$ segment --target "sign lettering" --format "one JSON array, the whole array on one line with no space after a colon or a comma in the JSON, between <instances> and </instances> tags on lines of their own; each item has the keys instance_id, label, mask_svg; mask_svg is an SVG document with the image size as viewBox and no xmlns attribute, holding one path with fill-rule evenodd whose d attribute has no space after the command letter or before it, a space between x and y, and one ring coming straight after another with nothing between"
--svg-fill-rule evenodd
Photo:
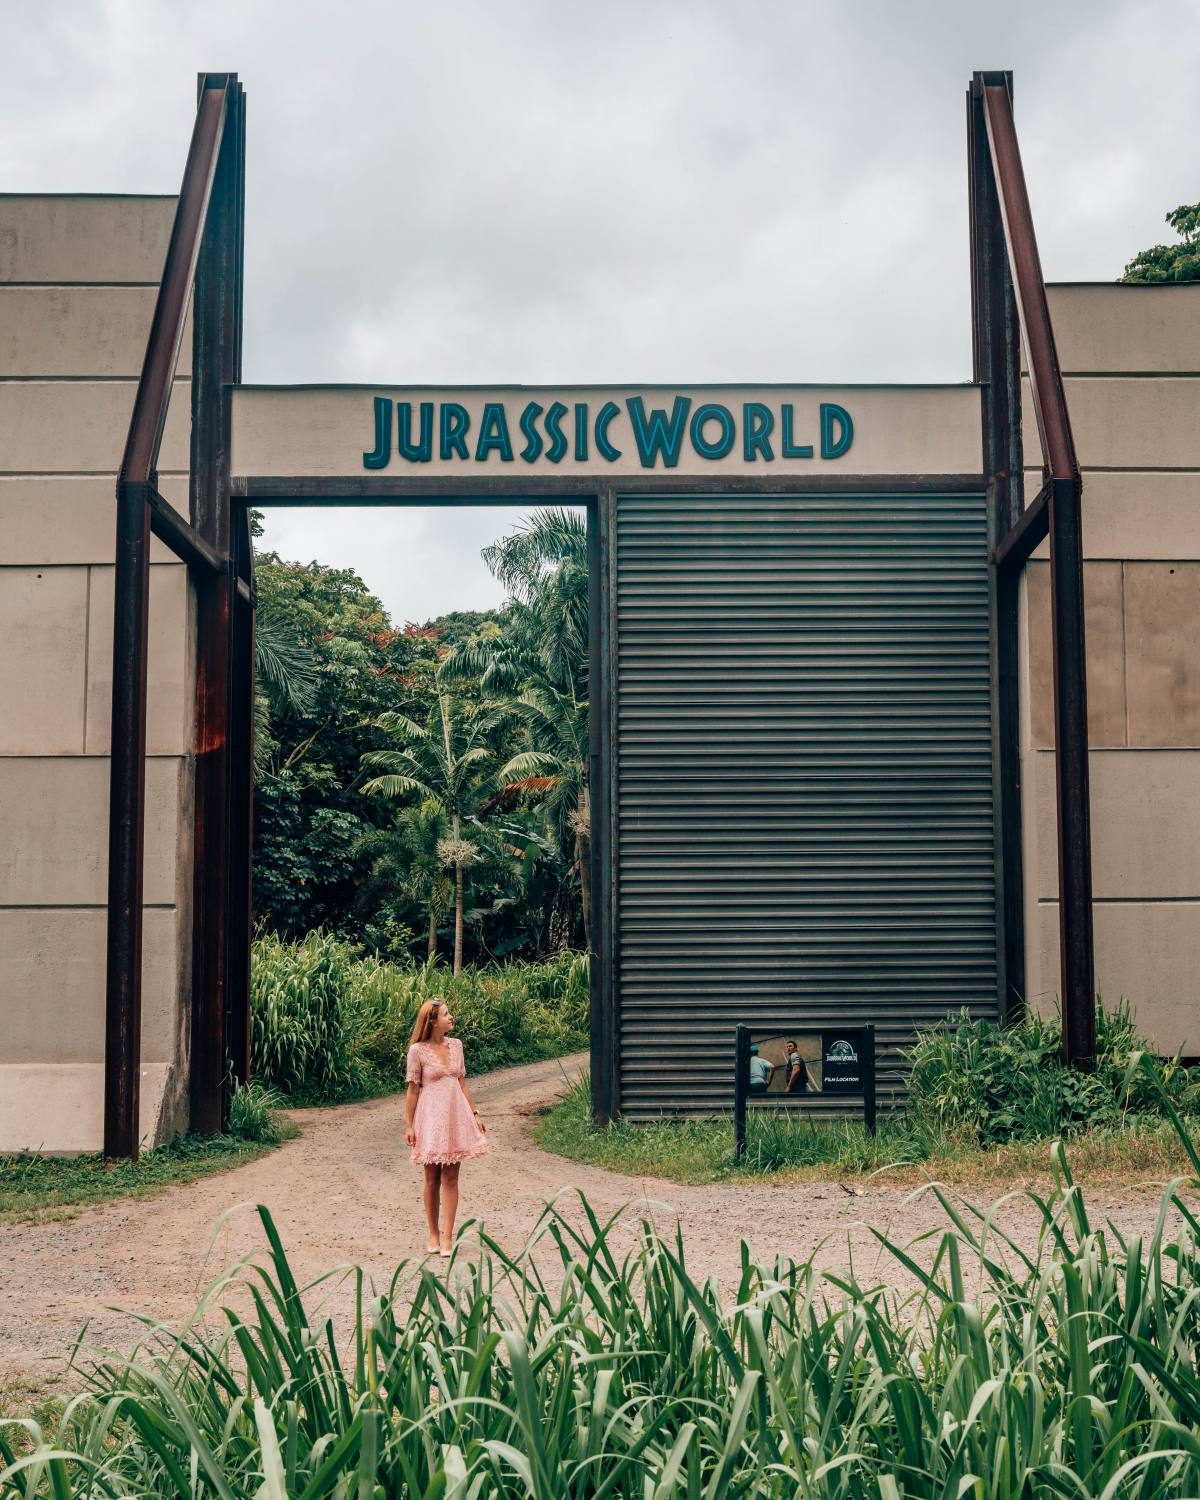
<instances>
[{"instance_id":1,"label":"sign lettering","mask_svg":"<svg viewBox=\"0 0 1200 1500\"><path fill-rule=\"evenodd\" d=\"M613 463L630 451L644 470L677 468L685 450L701 460L718 462L736 451L746 464L802 459L838 460L850 450L855 435L851 412L835 402L820 402L814 431L802 430L793 402L747 401L736 407L717 402L693 403L692 396L675 395L668 405L651 405L640 395L601 403L575 402L571 408L556 399L547 408L536 402L486 401L476 421L461 401L396 401L380 396L373 397L373 445L363 450L362 463L366 470L385 469L395 456L408 465L434 461L471 464L561 463L570 454L575 463L590 463L592 450L605 463Z\"/></svg>"}]
</instances>

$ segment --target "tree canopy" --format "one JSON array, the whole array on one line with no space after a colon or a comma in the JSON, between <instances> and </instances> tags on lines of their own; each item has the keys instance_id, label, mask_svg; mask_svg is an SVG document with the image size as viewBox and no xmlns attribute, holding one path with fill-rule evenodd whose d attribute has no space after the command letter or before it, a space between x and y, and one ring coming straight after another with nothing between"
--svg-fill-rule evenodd
<instances>
[{"instance_id":1,"label":"tree canopy","mask_svg":"<svg viewBox=\"0 0 1200 1500\"><path fill-rule=\"evenodd\" d=\"M538 511L521 529L485 550L484 559L513 596L502 610L453 614L396 629L381 603L352 570L286 562L273 552L258 555L258 711L256 727L255 910L261 926L292 938L319 925L401 962L444 950L456 963L518 954L529 957L587 942L590 835L587 782L587 531L581 513Z\"/></svg>"},{"instance_id":2,"label":"tree canopy","mask_svg":"<svg viewBox=\"0 0 1200 1500\"><path fill-rule=\"evenodd\" d=\"M1153 246L1138 253L1126 267L1121 280L1126 283L1152 283L1191 282L1200 280L1200 203L1190 205L1181 205L1165 215L1166 222L1180 237L1180 243Z\"/></svg>"}]
</instances>

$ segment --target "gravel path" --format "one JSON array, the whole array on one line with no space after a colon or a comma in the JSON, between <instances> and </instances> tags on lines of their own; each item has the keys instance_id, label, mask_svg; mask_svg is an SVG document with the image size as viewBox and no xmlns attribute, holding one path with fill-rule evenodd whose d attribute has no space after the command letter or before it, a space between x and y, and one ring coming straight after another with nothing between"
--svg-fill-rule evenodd
<instances>
[{"instance_id":1,"label":"gravel path","mask_svg":"<svg viewBox=\"0 0 1200 1500\"><path fill-rule=\"evenodd\" d=\"M425 1240L418 1169L411 1166L403 1140L403 1095L299 1114L303 1135L251 1164L142 1200L128 1200L82 1213L66 1223L0 1227L0 1365L46 1375L89 1322L88 1343L125 1348L137 1337L137 1324L113 1306L175 1322L190 1313L199 1295L224 1268L264 1245L254 1204L269 1205L301 1285L340 1264L358 1263L383 1284L400 1260L422 1254ZM835 1182L688 1187L624 1177L549 1155L529 1143L529 1115L549 1101L586 1061L582 1055L481 1076L471 1084L491 1135L492 1155L463 1169L463 1216L478 1216L498 1241L513 1250L523 1243L544 1204L566 1189L583 1191L600 1214L639 1203L663 1230L682 1223L690 1271L731 1284L737 1276L742 1238L750 1241L757 1258L805 1257L821 1246L819 1260L831 1267L853 1265L861 1282L895 1278L869 1230L871 1225L904 1242L943 1224L942 1210L929 1194L873 1184L852 1192ZM1109 1218L1124 1230L1149 1231L1158 1208L1157 1189L1088 1194L1093 1223ZM1031 1245L1038 1225L1030 1205L1015 1199L1002 1217L1007 1231ZM332 1306L345 1305L346 1287L328 1283Z\"/></svg>"}]
</instances>

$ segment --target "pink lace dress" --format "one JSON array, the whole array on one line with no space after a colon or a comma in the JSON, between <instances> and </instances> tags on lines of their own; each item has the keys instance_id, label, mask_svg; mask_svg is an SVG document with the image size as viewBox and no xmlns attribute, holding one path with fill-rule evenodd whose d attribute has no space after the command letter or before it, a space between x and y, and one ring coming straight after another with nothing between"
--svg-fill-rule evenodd
<instances>
[{"instance_id":1,"label":"pink lace dress","mask_svg":"<svg viewBox=\"0 0 1200 1500\"><path fill-rule=\"evenodd\" d=\"M416 1139L410 1158L417 1165L446 1165L485 1155L488 1149L487 1137L478 1124L460 1085L460 1080L466 1076L462 1043L456 1038L448 1038L449 1070L430 1043L414 1043L408 1051L406 1081L421 1085L413 1122Z\"/></svg>"}]
</instances>

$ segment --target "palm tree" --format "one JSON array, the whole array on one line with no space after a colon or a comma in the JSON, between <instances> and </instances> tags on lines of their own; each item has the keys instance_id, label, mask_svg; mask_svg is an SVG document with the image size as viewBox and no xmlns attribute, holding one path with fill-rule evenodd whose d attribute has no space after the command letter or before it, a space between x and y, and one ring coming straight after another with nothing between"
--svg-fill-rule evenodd
<instances>
[{"instance_id":1,"label":"palm tree","mask_svg":"<svg viewBox=\"0 0 1200 1500\"><path fill-rule=\"evenodd\" d=\"M590 944L591 908L590 851L590 803L588 785L588 569L586 520L578 510L548 509L536 511L513 534L484 549L482 558L510 594L502 628L488 627L446 655L439 669L440 682L475 682L486 691L505 694L521 688L518 698L490 704L491 722L513 716L522 720L530 733L530 748L510 758L499 774L501 799L539 799L560 845L573 841L579 880L585 938Z\"/></svg>"},{"instance_id":2,"label":"palm tree","mask_svg":"<svg viewBox=\"0 0 1200 1500\"><path fill-rule=\"evenodd\" d=\"M590 949L591 903L591 851L590 800L587 776L589 744L587 705L549 687L531 688L500 712L518 718L528 729L535 748L515 754L496 774L504 797L521 792L538 798L551 825L560 840L573 839L580 886L585 943Z\"/></svg>"},{"instance_id":3,"label":"palm tree","mask_svg":"<svg viewBox=\"0 0 1200 1500\"><path fill-rule=\"evenodd\" d=\"M446 816L437 802L426 799L417 806L402 809L391 826L370 830L357 841L351 853L369 853L372 861L365 892L400 890L408 899L427 911L427 961L436 957L438 924L453 898L453 884L448 878L438 850L447 832Z\"/></svg>"},{"instance_id":4,"label":"palm tree","mask_svg":"<svg viewBox=\"0 0 1200 1500\"><path fill-rule=\"evenodd\" d=\"M255 772L260 775L266 770L271 750L271 715L286 708L301 716L312 713L321 674L318 659L290 622L268 604L258 609L255 622L256 689L255 696L254 753Z\"/></svg>"},{"instance_id":5,"label":"palm tree","mask_svg":"<svg viewBox=\"0 0 1200 1500\"><path fill-rule=\"evenodd\" d=\"M454 869L455 892L454 974L462 972L464 871L476 860L476 844L463 834L463 820L474 815L481 800L482 765L493 753L481 740L481 722L476 718L468 717L447 692L440 691L424 726L398 712L383 713L374 724L396 739L400 748L369 752L362 757L363 764L384 773L363 784L364 793L395 798L414 795L435 804L450 822L450 836L440 839L437 852L444 865Z\"/></svg>"},{"instance_id":6,"label":"palm tree","mask_svg":"<svg viewBox=\"0 0 1200 1500\"><path fill-rule=\"evenodd\" d=\"M523 656L536 658L543 676L556 690L586 697L588 645L588 572L586 520L581 512L568 509L538 510L513 534L482 550L483 561L512 596L510 630Z\"/></svg>"}]
</instances>

